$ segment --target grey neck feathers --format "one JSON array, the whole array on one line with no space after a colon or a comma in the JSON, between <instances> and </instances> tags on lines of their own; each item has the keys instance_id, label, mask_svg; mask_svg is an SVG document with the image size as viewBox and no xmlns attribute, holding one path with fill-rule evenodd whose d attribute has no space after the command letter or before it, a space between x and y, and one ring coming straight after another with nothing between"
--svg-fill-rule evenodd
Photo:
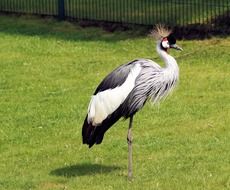
<instances>
[{"instance_id":1,"label":"grey neck feathers","mask_svg":"<svg viewBox=\"0 0 230 190\"><path fill-rule=\"evenodd\" d=\"M179 71L179 70L176 60L164 50L161 47L159 42L157 45L157 52L160 56L164 62L165 64L165 68L163 68L167 70L171 70L177 72Z\"/></svg>"}]
</instances>

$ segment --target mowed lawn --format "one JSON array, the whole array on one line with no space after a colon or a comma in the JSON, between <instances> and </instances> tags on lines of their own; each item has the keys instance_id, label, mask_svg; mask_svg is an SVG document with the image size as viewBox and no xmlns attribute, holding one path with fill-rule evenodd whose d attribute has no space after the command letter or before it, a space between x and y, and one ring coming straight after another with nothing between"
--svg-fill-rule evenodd
<instances>
[{"instance_id":1,"label":"mowed lawn","mask_svg":"<svg viewBox=\"0 0 230 190\"><path fill-rule=\"evenodd\" d=\"M169 51L177 58L180 69L180 82L175 92L165 101L156 107L148 104L135 116L133 131L134 139L133 146L134 178L132 182L127 181L127 145L126 140L128 121L120 121L106 133L103 143L90 149L81 143L81 127L87 111L87 107L91 96L99 83L106 75L119 65L137 58L151 58L162 64L155 51L155 43L147 36L135 35L133 31L109 33L99 28L82 28L74 24L47 19L43 20L31 17L14 17L0 16L0 189L5 190L31 189L44 190L54 190L58 189L79 190L145 189L168 190L217 190L230 189L230 57L230 37L216 37L207 40L181 41L176 42L185 50L181 52Z\"/></svg>"}]
</instances>

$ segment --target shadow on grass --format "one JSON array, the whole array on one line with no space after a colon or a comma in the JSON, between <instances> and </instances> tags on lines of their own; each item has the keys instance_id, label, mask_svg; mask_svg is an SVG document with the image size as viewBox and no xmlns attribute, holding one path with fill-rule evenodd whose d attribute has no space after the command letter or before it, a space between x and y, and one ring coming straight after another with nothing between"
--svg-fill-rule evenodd
<instances>
[{"instance_id":1,"label":"shadow on grass","mask_svg":"<svg viewBox=\"0 0 230 190\"><path fill-rule=\"evenodd\" d=\"M42 18L38 16L31 16L4 14L0 14L0 28L0 32L12 35L34 36L38 36L44 38L53 38L61 40L76 41L98 41L113 42L136 38L143 36L142 32L138 32L138 30L129 30L125 32L122 30L118 30L118 32L114 33L107 30L102 30L103 27L100 27L96 25L82 26L78 23L74 22L62 21L61 22L51 17L46 17ZM109 27L115 27L115 24L110 24Z\"/></svg>"},{"instance_id":2,"label":"shadow on grass","mask_svg":"<svg viewBox=\"0 0 230 190\"><path fill-rule=\"evenodd\" d=\"M65 167L61 168L58 168L50 172L51 175L67 177L68 178L79 176L90 175L109 173L115 171L115 170L119 170L122 168L115 166L109 166L98 164L94 164L85 163L81 164L78 164Z\"/></svg>"}]
</instances>

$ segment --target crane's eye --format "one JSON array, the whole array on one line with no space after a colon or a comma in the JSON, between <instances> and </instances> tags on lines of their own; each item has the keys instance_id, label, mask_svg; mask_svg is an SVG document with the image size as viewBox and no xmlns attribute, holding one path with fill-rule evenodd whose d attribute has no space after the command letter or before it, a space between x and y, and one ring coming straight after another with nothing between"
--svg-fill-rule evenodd
<instances>
[{"instance_id":1,"label":"crane's eye","mask_svg":"<svg viewBox=\"0 0 230 190\"><path fill-rule=\"evenodd\" d=\"M163 39L162 43L162 47L167 49L167 48L171 47L169 45L169 43L167 39Z\"/></svg>"}]
</instances>

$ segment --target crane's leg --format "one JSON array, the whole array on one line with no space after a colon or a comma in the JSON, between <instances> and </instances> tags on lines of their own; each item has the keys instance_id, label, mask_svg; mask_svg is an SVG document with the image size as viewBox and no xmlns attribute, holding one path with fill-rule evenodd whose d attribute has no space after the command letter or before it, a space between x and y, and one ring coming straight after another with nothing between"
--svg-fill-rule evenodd
<instances>
[{"instance_id":1,"label":"crane's leg","mask_svg":"<svg viewBox=\"0 0 230 190\"><path fill-rule=\"evenodd\" d=\"M132 130L131 130L132 128L133 116L131 116L130 119L129 125L127 138L128 148L128 179L131 180L132 178Z\"/></svg>"}]
</instances>

